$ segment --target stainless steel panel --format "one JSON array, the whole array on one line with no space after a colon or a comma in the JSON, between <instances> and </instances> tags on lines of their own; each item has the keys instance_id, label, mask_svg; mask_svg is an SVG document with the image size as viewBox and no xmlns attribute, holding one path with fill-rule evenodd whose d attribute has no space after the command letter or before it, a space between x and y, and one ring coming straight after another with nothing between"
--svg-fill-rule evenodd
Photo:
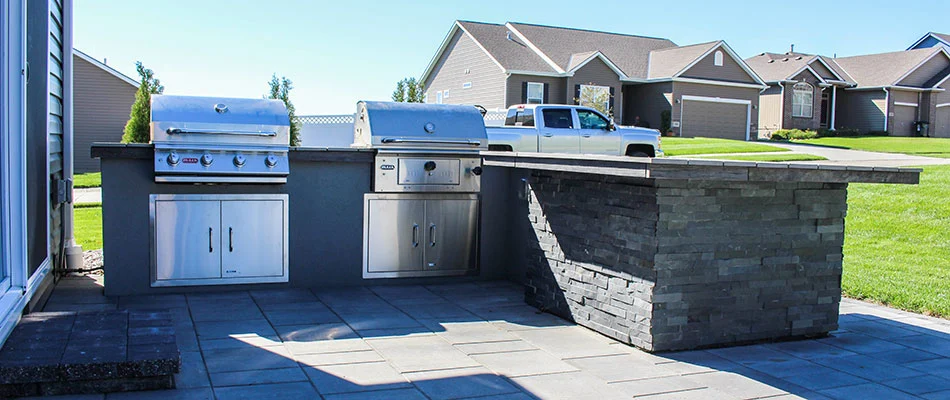
<instances>
[{"instance_id":1,"label":"stainless steel panel","mask_svg":"<svg viewBox=\"0 0 950 400\"><path fill-rule=\"evenodd\" d=\"M156 258L156 280L208 279L221 277L220 260L220 202L214 201L155 201L154 205L155 225L154 229Z\"/></svg>"},{"instance_id":2,"label":"stainless steel panel","mask_svg":"<svg viewBox=\"0 0 950 400\"><path fill-rule=\"evenodd\" d=\"M377 155L374 166L374 192L478 192L480 188L480 175L475 173L481 168L481 158L477 156L447 154L401 153L392 153L382 152ZM458 170L457 180L454 174L443 176L418 175L426 173L424 166L427 161L432 161L436 163L436 168L433 172ZM429 178L445 179L441 183Z\"/></svg>"},{"instance_id":3,"label":"stainless steel panel","mask_svg":"<svg viewBox=\"0 0 950 400\"><path fill-rule=\"evenodd\" d=\"M370 193L364 195L363 279L462 275L472 273L477 270L477 255L478 195L471 193ZM434 266L428 267L427 260L431 260Z\"/></svg>"},{"instance_id":4,"label":"stainless steel panel","mask_svg":"<svg viewBox=\"0 0 950 400\"><path fill-rule=\"evenodd\" d=\"M156 175L156 181L162 177L171 175L194 176L196 180L201 176L218 175L240 176L244 175L259 176L287 176L289 172L289 160L286 148L249 147L242 147L239 151L233 148L209 145L205 147L197 148L182 146L156 145L154 153L154 168Z\"/></svg>"},{"instance_id":5,"label":"stainless steel panel","mask_svg":"<svg viewBox=\"0 0 950 400\"><path fill-rule=\"evenodd\" d=\"M221 201L221 252L222 278L280 276L284 273L282 266L284 243L283 232L288 228L283 224L284 202L280 200L252 200L248 201Z\"/></svg>"},{"instance_id":6,"label":"stainless steel panel","mask_svg":"<svg viewBox=\"0 0 950 400\"><path fill-rule=\"evenodd\" d=\"M151 194L150 198L151 258L151 287L288 282L288 194L229 194L225 195ZM222 276L222 253L231 250L230 244L243 243L249 240L257 242L258 249L249 251L260 251L263 256L254 256L279 264L280 275L264 276ZM227 227L236 227L234 220L248 220L243 224L260 226L264 218L268 220L261 229L261 234L246 233L250 238L236 236L232 239L228 234ZM251 216L248 211L249 206L236 207L240 210L229 210L227 219L222 223L222 208L222 202L250 203L260 202L265 211L252 211L261 214L257 217ZM276 248L260 249L261 244ZM280 252L279 259L271 252ZM246 231L231 231L239 235ZM279 213L276 203L281 204ZM234 247L235 252L241 247Z\"/></svg>"},{"instance_id":7,"label":"stainless steel panel","mask_svg":"<svg viewBox=\"0 0 950 400\"><path fill-rule=\"evenodd\" d=\"M399 158L397 167L398 173L398 184L403 185L458 185L460 174L460 161L456 159L420 158Z\"/></svg>"},{"instance_id":8,"label":"stainless steel panel","mask_svg":"<svg viewBox=\"0 0 950 400\"><path fill-rule=\"evenodd\" d=\"M425 266L426 270L461 271L471 270L476 267L477 245L478 199L428 199L426 203L426 235Z\"/></svg>"},{"instance_id":9,"label":"stainless steel panel","mask_svg":"<svg viewBox=\"0 0 950 400\"><path fill-rule=\"evenodd\" d=\"M289 119L287 110L281 100L187 96L167 95L152 95L151 102L150 140L154 143L256 144L289 146Z\"/></svg>"},{"instance_id":10,"label":"stainless steel panel","mask_svg":"<svg viewBox=\"0 0 950 400\"><path fill-rule=\"evenodd\" d=\"M463 105L405 103L364 101L358 103L354 129L354 146L392 149L421 148L453 151L462 150L472 151L487 150L488 142L483 120L481 114L475 107Z\"/></svg>"},{"instance_id":11,"label":"stainless steel panel","mask_svg":"<svg viewBox=\"0 0 950 400\"><path fill-rule=\"evenodd\" d=\"M165 176L155 176L155 182L164 183L287 183L287 177L250 176L224 176L202 175L165 175Z\"/></svg>"},{"instance_id":12,"label":"stainless steel panel","mask_svg":"<svg viewBox=\"0 0 950 400\"><path fill-rule=\"evenodd\" d=\"M415 199L378 198L365 201L365 218L364 241L366 255L364 271L368 273L392 273L410 271L421 271L423 267L424 248L423 244L424 238L425 200Z\"/></svg>"}]
</instances>

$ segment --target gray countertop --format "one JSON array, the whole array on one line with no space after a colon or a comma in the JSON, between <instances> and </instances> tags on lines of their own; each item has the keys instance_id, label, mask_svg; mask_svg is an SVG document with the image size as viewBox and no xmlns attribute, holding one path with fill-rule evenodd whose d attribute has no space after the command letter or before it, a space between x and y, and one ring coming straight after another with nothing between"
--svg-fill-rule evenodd
<instances>
[{"instance_id":1,"label":"gray countertop","mask_svg":"<svg viewBox=\"0 0 950 400\"><path fill-rule=\"evenodd\" d=\"M375 150L369 149L336 148L317 147L290 147L289 158L293 161L336 162L351 162L372 163L375 155ZM153 157L153 146L149 144L94 143L91 148L91 157L103 159L104 158L149 159Z\"/></svg>"},{"instance_id":2,"label":"gray countertop","mask_svg":"<svg viewBox=\"0 0 950 400\"><path fill-rule=\"evenodd\" d=\"M631 157L507 152L482 152L486 166L570 172L651 179L674 179L740 181L780 181L846 183L885 183L918 184L921 169L915 168L874 167L768 162L725 161L673 158L635 158Z\"/></svg>"}]
</instances>

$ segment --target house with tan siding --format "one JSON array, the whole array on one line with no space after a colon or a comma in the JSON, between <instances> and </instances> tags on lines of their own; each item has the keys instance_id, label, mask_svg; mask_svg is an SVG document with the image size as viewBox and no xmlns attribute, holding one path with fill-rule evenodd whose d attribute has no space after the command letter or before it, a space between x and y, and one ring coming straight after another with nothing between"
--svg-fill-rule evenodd
<instances>
[{"instance_id":1,"label":"house with tan siding","mask_svg":"<svg viewBox=\"0 0 950 400\"><path fill-rule=\"evenodd\" d=\"M91 157L90 153L92 142L119 142L122 137L125 125L129 118L131 109L139 83L102 62L74 48L73 52L74 86L74 173L99 172L99 160Z\"/></svg>"},{"instance_id":2,"label":"house with tan siding","mask_svg":"<svg viewBox=\"0 0 950 400\"><path fill-rule=\"evenodd\" d=\"M767 135L777 129L856 129L862 133L885 132L893 136L911 136L921 134L937 137L950 137L950 95L946 94L950 86L950 54L944 45L895 52L834 58L791 52L782 54L764 53L745 60L770 85L761 96L759 113L760 135Z\"/></svg>"},{"instance_id":3,"label":"house with tan siding","mask_svg":"<svg viewBox=\"0 0 950 400\"><path fill-rule=\"evenodd\" d=\"M580 104L590 98L607 99L603 107L621 124L659 128L667 123L673 135L722 137L746 140L754 137L757 131L759 92L766 87L764 82L723 40L679 47L669 39L511 22L496 24L456 20L421 77L427 102L480 105L489 109L502 109L515 104L541 103L562 104ZM662 121L667 113L670 120Z\"/></svg>"}]
</instances>

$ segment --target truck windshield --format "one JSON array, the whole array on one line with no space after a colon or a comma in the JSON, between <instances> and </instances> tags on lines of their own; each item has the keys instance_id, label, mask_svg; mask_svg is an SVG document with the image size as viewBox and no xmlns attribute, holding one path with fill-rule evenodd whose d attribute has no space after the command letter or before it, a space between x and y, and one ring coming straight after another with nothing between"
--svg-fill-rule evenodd
<instances>
[{"instance_id":1,"label":"truck windshield","mask_svg":"<svg viewBox=\"0 0 950 400\"><path fill-rule=\"evenodd\" d=\"M508 111L505 122L505 126L520 126L531 127L535 126L534 119L533 110L517 109L512 109Z\"/></svg>"},{"instance_id":2,"label":"truck windshield","mask_svg":"<svg viewBox=\"0 0 950 400\"><path fill-rule=\"evenodd\" d=\"M546 109L542 110L544 122L546 128L557 128L572 129L573 127L572 114L570 109Z\"/></svg>"}]
</instances>

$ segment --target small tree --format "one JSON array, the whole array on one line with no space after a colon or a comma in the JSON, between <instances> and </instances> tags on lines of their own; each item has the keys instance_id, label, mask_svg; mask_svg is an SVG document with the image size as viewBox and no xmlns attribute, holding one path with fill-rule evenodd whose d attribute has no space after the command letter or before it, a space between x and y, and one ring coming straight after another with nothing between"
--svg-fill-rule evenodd
<instances>
[{"instance_id":1,"label":"small tree","mask_svg":"<svg viewBox=\"0 0 950 400\"><path fill-rule=\"evenodd\" d=\"M272 79L268 82L270 89L270 93L265 98L282 100L288 111L288 115L290 122L290 146L297 146L300 144L299 133L301 128L299 119L295 114L295 108L290 99L289 94L293 88L292 81L285 77L277 78L276 74L272 74Z\"/></svg>"},{"instance_id":2,"label":"small tree","mask_svg":"<svg viewBox=\"0 0 950 400\"><path fill-rule=\"evenodd\" d=\"M136 69L140 77L140 83L135 95L135 101L131 107L130 116L124 129L124 133L121 141L124 143L147 143L149 139L150 107L151 94L162 94L165 87L161 85L159 80L154 77L154 73L151 69L145 68L141 62L136 62Z\"/></svg>"},{"instance_id":3,"label":"small tree","mask_svg":"<svg viewBox=\"0 0 950 400\"><path fill-rule=\"evenodd\" d=\"M417 78L405 78L396 83L396 88L392 95L392 100L396 102L401 102L420 103L424 102L424 94L422 84L415 79Z\"/></svg>"},{"instance_id":4,"label":"small tree","mask_svg":"<svg viewBox=\"0 0 950 400\"><path fill-rule=\"evenodd\" d=\"M581 88L577 102L580 105L592 108L599 111L605 115L612 117L612 110L609 106L611 96L609 90L602 90L598 87L583 85Z\"/></svg>"}]
</instances>

